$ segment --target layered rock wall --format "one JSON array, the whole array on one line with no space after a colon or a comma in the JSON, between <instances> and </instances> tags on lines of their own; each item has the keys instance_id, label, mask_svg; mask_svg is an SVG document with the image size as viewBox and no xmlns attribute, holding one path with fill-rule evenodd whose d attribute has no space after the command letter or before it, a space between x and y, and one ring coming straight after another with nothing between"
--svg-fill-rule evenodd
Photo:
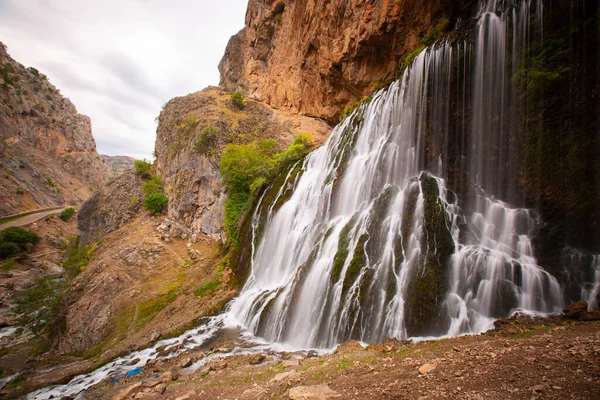
<instances>
[{"instance_id":1,"label":"layered rock wall","mask_svg":"<svg viewBox=\"0 0 600 400\"><path fill-rule=\"evenodd\" d=\"M419 46L422 37L443 18L455 23L460 13L467 9L471 2L459 0L378 0L374 1L324 0L250 0L244 29L231 38L219 67L222 85L239 90L274 107L322 118L334 123L345 106L371 92L374 84L388 81L393 77L406 53Z\"/></svg>"}]
</instances>

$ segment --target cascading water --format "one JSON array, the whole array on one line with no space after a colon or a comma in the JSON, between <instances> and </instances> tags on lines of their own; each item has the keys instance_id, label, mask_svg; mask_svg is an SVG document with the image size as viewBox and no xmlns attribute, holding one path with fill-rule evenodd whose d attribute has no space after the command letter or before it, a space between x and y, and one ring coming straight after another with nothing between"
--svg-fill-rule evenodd
<instances>
[{"instance_id":1,"label":"cascading water","mask_svg":"<svg viewBox=\"0 0 600 400\"><path fill-rule=\"evenodd\" d=\"M563 307L563 293L556 279L538 265L532 242L542 224L536 212L519 206L515 181L518 175L512 163L519 146L518 108L523 105L512 80L518 63L524 62L529 45L531 20L542 28L542 2L490 0L480 2L475 43L440 43L422 52L405 72L402 80L381 91L333 130L326 144L309 155L301 165L293 165L280 188L269 188L261 198L252 222L252 253L249 277L239 296L231 302L226 313L212 319L203 330L190 331L166 344L182 344L180 351L200 345L224 326L241 326L254 335L297 348L330 348L350 338L374 343L389 337L401 338L479 333L492 327L494 319L507 316L516 311L531 313L556 313ZM91 374L77 377L70 384L37 391L29 397L43 400L51 395L73 395L116 373L143 366L148 360L159 357L157 349L162 344L117 360ZM581 298L597 301L600 288L600 257L580 256L594 261L595 279L580 290ZM456 179L456 168L465 172L466 178Z\"/></svg>"}]
</instances>

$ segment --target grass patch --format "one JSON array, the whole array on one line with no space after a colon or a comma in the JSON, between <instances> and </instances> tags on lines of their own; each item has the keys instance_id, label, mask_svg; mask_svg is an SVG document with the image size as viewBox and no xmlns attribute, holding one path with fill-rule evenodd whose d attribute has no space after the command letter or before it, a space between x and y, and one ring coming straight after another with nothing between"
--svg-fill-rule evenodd
<instances>
[{"instance_id":1,"label":"grass patch","mask_svg":"<svg viewBox=\"0 0 600 400\"><path fill-rule=\"evenodd\" d=\"M15 216L17 217L7 218L9 219L0 220L0 225L15 221L23 217L21 216Z\"/></svg>"},{"instance_id":2,"label":"grass patch","mask_svg":"<svg viewBox=\"0 0 600 400\"><path fill-rule=\"evenodd\" d=\"M8 258L10 259L6 259L2 264L1 269L4 271L8 271L12 269L16 268L17 264L16 260L13 258Z\"/></svg>"},{"instance_id":3,"label":"grass patch","mask_svg":"<svg viewBox=\"0 0 600 400\"><path fill-rule=\"evenodd\" d=\"M69 248L67 257L63 263L63 267L72 279L73 278L80 274L83 269L88 265L97 247L93 244L80 247L80 237L70 238Z\"/></svg>"},{"instance_id":4,"label":"grass patch","mask_svg":"<svg viewBox=\"0 0 600 400\"><path fill-rule=\"evenodd\" d=\"M11 380L5 385L3 389L10 391L16 389L28 379L25 376L21 375L16 377Z\"/></svg>"},{"instance_id":5,"label":"grass patch","mask_svg":"<svg viewBox=\"0 0 600 400\"><path fill-rule=\"evenodd\" d=\"M551 330L555 327L553 326L540 326L532 328L531 328L526 331L522 332L516 334L511 336L511 337L516 339L533 335L537 333L544 332Z\"/></svg>"},{"instance_id":6,"label":"grass patch","mask_svg":"<svg viewBox=\"0 0 600 400\"><path fill-rule=\"evenodd\" d=\"M195 294L198 298L206 294L213 293L221 287L222 283L222 279L223 271L227 265L230 257L226 256L217 266L213 274L205 284L195 290Z\"/></svg>"}]
</instances>

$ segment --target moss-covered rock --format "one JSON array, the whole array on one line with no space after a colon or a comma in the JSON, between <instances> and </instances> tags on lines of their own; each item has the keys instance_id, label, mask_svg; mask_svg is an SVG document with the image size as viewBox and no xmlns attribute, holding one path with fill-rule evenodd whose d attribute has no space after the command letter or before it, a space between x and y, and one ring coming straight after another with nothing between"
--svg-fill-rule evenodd
<instances>
[{"instance_id":1,"label":"moss-covered rock","mask_svg":"<svg viewBox=\"0 0 600 400\"><path fill-rule=\"evenodd\" d=\"M432 177L423 173L419 178L424 205L424 225L422 242L422 254L418 265L413 268L405 297L405 324L408 336L420 336L440 334L447 330L449 321L443 309L443 305L449 285L448 270L450 258L454 251L454 243L449 227L449 218L439 199L439 189L437 181Z\"/></svg>"}]
</instances>

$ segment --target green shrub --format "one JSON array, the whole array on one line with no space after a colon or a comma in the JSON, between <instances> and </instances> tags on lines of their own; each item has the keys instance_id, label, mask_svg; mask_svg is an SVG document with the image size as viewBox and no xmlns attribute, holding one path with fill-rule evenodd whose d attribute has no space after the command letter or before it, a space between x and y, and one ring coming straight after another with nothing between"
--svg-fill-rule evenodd
<instances>
[{"instance_id":1,"label":"green shrub","mask_svg":"<svg viewBox=\"0 0 600 400\"><path fill-rule=\"evenodd\" d=\"M159 215L168 204L168 199L166 195L159 192L155 192L148 195L144 200L144 208L151 212L151 213L155 215Z\"/></svg>"},{"instance_id":2,"label":"green shrub","mask_svg":"<svg viewBox=\"0 0 600 400\"><path fill-rule=\"evenodd\" d=\"M209 125L203 129L199 137L195 143L194 142L194 147L197 152L201 154L208 154L217 145L220 133L219 129L211 125Z\"/></svg>"},{"instance_id":3,"label":"green shrub","mask_svg":"<svg viewBox=\"0 0 600 400\"><path fill-rule=\"evenodd\" d=\"M10 227L1 232L0 233L0 257L5 258L18 254L28 249L28 245L39 243L40 237L36 234L19 227Z\"/></svg>"},{"instance_id":4,"label":"green shrub","mask_svg":"<svg viewBox=\"0 0 600 400\"><path fill-rule=\"evenodd\" d=\"M160 192L162 191L162 183L161 179L158 175L154 175L150 180L146 181L142 184L142 187L144 194L149 195L153 193Z\"/></svg>"},{"instance_id":5,"label":"green shrub","mask_svg":"<svg viewBox=\"0 0 600 400\"><path fill-rule=\"evenodd\" d=\"M235 106L241 110L245 107L246 101L245 97L242 93L238 92L235 92L230 95L231 100Z\"/></svg>"},{"instance_id":6,"label":"green shrub","mask_svg":"<svg viewBox=\"0 0 600 400\"><path fill-rule=\"evenodd\" d=\"M146 160L142 160L135 160L134 165L134 167L138 175L143 178L150 178L152 170L152 164Z\"/></svg>"},{"instance_id":7,"label":"green shrub","mask_svg":"<svg viewBox=\"0 0 600 400\"><path fill-rule=\"evenodd\" d=\"M75 214L75 212L74 208L70 207L66 208L60 213L59 218L66 222L67 221Z\"/></svg>"},{"instance_id":8,"label":"green shrub","mask_svg":"<svg viewBox=\"0 0 600 400\"><path fill-rule=\"evenodd\" d=\"M223 177L223 182L228 190L228 197L225 207L225 227L229 242L234 244L237 239L239 220L247 210L252 199L252 195L262 186L271 181L282 168L302 158L307 152L313 141L312 135L302 134L295 138L294 142L283 152L276 152L277 141L273 140L263 140L245 145L228 145L222 154L219 166Z\"/></svg>"}]
</instances>

